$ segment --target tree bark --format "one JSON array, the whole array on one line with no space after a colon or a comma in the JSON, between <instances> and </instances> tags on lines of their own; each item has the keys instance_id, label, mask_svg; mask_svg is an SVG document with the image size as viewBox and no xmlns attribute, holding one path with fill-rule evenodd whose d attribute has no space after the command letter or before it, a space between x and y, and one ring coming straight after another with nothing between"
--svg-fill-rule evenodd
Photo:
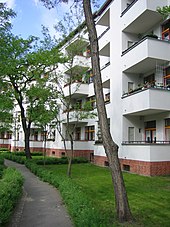
<instances>
[{"instance_id":1,"label":"tree bark","mask_svg":"<svg viewBox=\"0 0 170 227\"><path fill-rule=\"evenodd\" d=\"M21 102L17 100L20 107L21 113L22 125L25 137L25 154L27 159L31 159L32 158L31 155L29 141L30 143L29 139L30 135L30 131L31 123L27 123L29 124L27 125L25 113L24 109Z\"/></svg>"},{"instance_id":2,"label":"tree bark","mask_svg":"<svg viewBox=\"0 0 170 227\"><path fill-rule=\"evenodd\" d=\"M72 135L69 135L70 139L71 151L70 156L68 153L68 162L67 175L70 179L71 176L72 170L72 161L74 153L74 143Z\"/></svg>"},{"instance_id":3,"label":"tree bark","mask_svg":"<svg viewBox=\"0 0 170 227\"><path fill-rule=\"evenodd\" d=\"M90 0L83 0L83 6L85 15L86 23L89 35L90 44L91 50L91 56L92 68L94 83L94 89L96 97L96 102L98 114L99 122L101 130L104 148L105 148L105 152L108 159L110 169L114 188L115 198L115 202L117 217L119 222L132 221L132 216L129 205L125 186L120 166L118 155L118 146L113 140L111 136L110 131L107 120L107 116L104 99L103 92L101 76L100 67L99 54L99 50L96 29L90 4Z\"/></svg>"}]
</instances>

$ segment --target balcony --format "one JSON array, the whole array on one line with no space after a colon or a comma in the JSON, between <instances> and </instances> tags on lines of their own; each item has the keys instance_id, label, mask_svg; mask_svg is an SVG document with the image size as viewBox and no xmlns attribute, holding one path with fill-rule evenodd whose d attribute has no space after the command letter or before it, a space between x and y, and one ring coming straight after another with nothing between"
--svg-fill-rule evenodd
<instances>
[{"instance_id":1,"label":"balcony","mask_svg":"<svg viewBox=\"0 0 170 227\"><path fill-rule=\"evenodd\" d=\"M159 39L148 37L146 37L141 40L137 42L132 46L126 50L122 52L122 66L123 66L122 70L123 72L132 73L144 73L155 68L156 64L160 65L164 65L165 63L169 62L170 58L169 51L170 45L170 41L161 40L159 37Z\"/></svg>"},{"instance_id":2,"label":"balcony","mask_svg":"<svg viewBox=\"0 0 170 227\"><path fill-rule=\"evenodd\" d=\"M167 0L142 0L143 1L135 0L122 12L121 16L122 18L122 31L132 33L139 34L144 33L153 27L162 20L162 17L156 10L158 6L161 7L167 5L169 5L168 4Z\"/></svg>"},{"instance_id":3,"label":"balcony","mask_svg":"<svg viewBox=\"0 0 170 227\"><path fill-rule=\"evenodd\" d=\"M123 96L122 99L123 111L123 115L129 115L144 116L148 115L162 113L160 112L170 111L170 101L169 103L170 92L169 88L160 87L150 87L152 88L147 88L143 90L137 91L131 94L132 95Z\"/></svg>"},{"instance_id":4,"label":"balcony","mask_svg":"<svg viewBox=\"0 0 170 227\"><path fill-rule=\"evenodd\" d=\"M99 48L100 50L105 47L108 43L110 43L111 38L112 36L110 32L110 28L106 28L98 37Z\"/></svg>"},{"instance_id":5,"label":"balcony","mask_svg":"<svg viewBox=\"0 0 170 227\"><path fill-rule=\"evenodd\" d=\"M80 98L84 96L87 96L89 92L89 85L85 83L80 82L76 81L78 82L75 82L71 84L66 84L63 89L64 95L66 97L70 96L70 94L72 98Z\"/></svg>"},{"instance_id":6,"label":"balcony","mask_svg":"<svg viewBox=\"0 0 170 227\"><path fill-rule=\"evenodd\" d=\"M73 74L75 72L76 74L77 70L80 71L80 72L86 70L84 69L88 69L91 63L91 61L89 57L82 56L78 55L76 55L73 60L73 63L72 61L70 65L69 62L66 67L65 73L68 74Z\"/></svg>"},{"instance_id":7,"label":"balcony","mask_svg":"<svg viewBox=\"0 0 170 227\"><path fill-rule=\"evenodd\" d=\"M103 87L107 87L105 88L109 87L103 84L107 83L108 80L110 80L110 72L111 68L110 65L110 61L108 62L101 67L101 73L102 79Z\"/></svg>"},{"instance_id":8,"label":"balcony","mask_svg":"<svg viewBox=\"0 0 170 227\"><path fill-rule=\"evenodd\" d=\"M74 111L75 110L70 110L69 115L69 124L75 124L80 123L78 124L84 123L88 123L89 119L87 118L82 118L81 120L81 111L82 113L84 112L80 110ZM62 119L63 123L66 123L67 121L67 110L65 110L62 115Z\"/></svg>"},{"instance_id":9,"label":"balcony","mask_svg":"<svg viewBox=\"0 0 170 227\"><path fill-rule=\"evenodd\" d=\"M122 150L121 157L123 158L136 160L147 161L170 161L170 151L169 153L170 147L170 141L158 141L155 143L147 143L144 141L136 141L132 142L124 141L122 144Z\"/></svg>"}]
</instances>

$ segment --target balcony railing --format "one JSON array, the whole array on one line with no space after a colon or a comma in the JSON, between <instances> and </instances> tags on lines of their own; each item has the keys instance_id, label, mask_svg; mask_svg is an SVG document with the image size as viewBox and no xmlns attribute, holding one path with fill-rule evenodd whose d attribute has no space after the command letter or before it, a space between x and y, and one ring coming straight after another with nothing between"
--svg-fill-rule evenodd
<instances>
[{"instance_id":1,"label":"balcony railing","mask_svg":"<svg viewBox=\"0 0 170 227\"><path fill-rule=\"evenodd\" d=\"M107 29L105 29L103 33L98 37L98 41L110 28L111 27L107 27Z\"/></svg>"},{"instance_id":2,"label":"balcony railing","mask_svg":"<svg viewBox=\"0 0 170 227\"><path fill-rule=\"evenodd\" d=\"M160 41L167 42L169 42L170 44L170 40L166 39L162 39L162 38L155 35L147 35L145 36L141 39L140 40L133 43L133 45L132 45L126 49L127 50L122 51L122 57L124 55L137 46L145 40L148 39L154 39L155 40L156 39Z\"/></svg>"},{"instance_id":3,"label":"balcony railing","mask_svg":"<svg viewBox=\"0 0 170 227\"><path fill-rule=\"evenodd\" d=\"M133 2L127 6L128 7L124 9L126 10L123 10L122 14L121 12L121 18L134 4L139 0L133 0L135 1L131 1Z\"/></svg>"},{"instance_id":4,"label":"balcony railing","mask_svg":"<svg viewBox=\"0 0 170 227\"><path fill-rule=\"evenodd\" d=\"M161 140L153 142L141 141L124 141L123 140L122 145L169 145L170 143L170 141L166 141Z\"/></svg>"},{"instance_id":5,"label":"balcony railing","mask_svg":"<svg viewBox=\"0 0 170 227\"><path fill-rule=\"evenodd\" d=\"M110 65L110 61L108 62L102 66L100 70L102 71L104 69Z\"/></svg>"},{"instance_id":6,"label":"balcony railing","mask_svg":"<svg viewBox=\"0 0 170 227\"><path fill-rule=\"evenodd\" d=\"M160 86L156 85L148 84L150 85L144 85L129 92L123 94L122 98L124 98L128 96L133 95L148 89L154 89L165 90L170 91L170 88L168 84L168 86L158 85Z\"/></svg>"}]
</instances>

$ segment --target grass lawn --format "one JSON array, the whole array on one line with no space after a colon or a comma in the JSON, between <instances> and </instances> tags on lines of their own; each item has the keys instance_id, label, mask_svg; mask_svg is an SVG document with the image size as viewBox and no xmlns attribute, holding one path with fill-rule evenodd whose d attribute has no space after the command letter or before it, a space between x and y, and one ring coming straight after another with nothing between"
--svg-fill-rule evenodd
<instances>
[{"instance_id":1,"label":"grass lawn","mask_svg":"<svg viewBox=\"0 0 170 227\"><path fill-rule=\"evenodd\" d=\"M146 177L128 173L124 173L124 178L126 186L130 204L133 215L136 219L136 223L131 226L145 226L152 227L150 226L160 227L158 226L166 227L170 227L170 176L164 177ZM81 189L89 198L100 211L104 218L109 218L111 221L114 216L114 196L111 179L110 173L107 168L98 167L90 164L74 164L72 167L72 179ZM59 175L66 175L67 165L48 165L44 167L54 172ZM118 226L117 224L113 226Z\"/></svg>"}]
</instances>

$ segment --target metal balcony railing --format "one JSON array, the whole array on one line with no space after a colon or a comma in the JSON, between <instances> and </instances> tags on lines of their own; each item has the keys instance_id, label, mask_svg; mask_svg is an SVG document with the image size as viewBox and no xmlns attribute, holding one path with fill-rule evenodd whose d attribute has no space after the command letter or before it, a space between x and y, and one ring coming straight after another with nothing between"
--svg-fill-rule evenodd
<instances>
[{"instance_id":1,"label":"metal balcony railing","mask_svg":"<svg viewBox=\"0 0 170 227\"><path fill-rule=\"evenodd\" d=\"M153 141L151 142L145 141L124 141L123 140L122 145L170 145L170 141L166 141L161 140L157 141Z\"/></svg>"},{"instance_id":2,"label":"metal balcony railing","mask_svg":"<svg viewBox=\"0 0 170 227\"><path fill-rule=\"evenodd\" d=\"M127 50L122 51L122 55L121 56L125 55L127 53L137 46L141 43L147 39L158 40L159 41L166 42L170 43L170 40L166 39L161 39L163 38L152 35L147 35L141 39L140 40L133 43L133 45L132 45L126 49Z\"/></svg>"},{"instance_id":3,"label":"metal balcony railing","mask_svg":"<svg viewBox=\"0 0 170 227\"><path fill-rule=\"evenodd\" d=\"M106 31L105 29L104 32L98 37L98 41L110 28L111 27L107 27Z\"/></svg>"},{"instance_id":4,"label":"metal balcony railing","mask_svg":"<svg viewBox=\"0 0 170 227\"><path fill-rule=\"evenodd\" d=\"M122 14L121 12L121 18L134 4L139 0L133 0L135 1L131 1L133 2L127 6L128 7L124 9L126 10L123 10Z\"/></svg>"},{"instance_id":5,"label":"metal balcony railing","mask_svg":"<svg viewBox=\"0 0 170 227\"><path fill-rule=\"evenodd\" d=\"M136 94L144 91L148 89L161 90L163 90L170 91L170 89L169 85L167 86L160 85L162 86L154 85L146 85L148 86L143 85L143 87L140 87L133 90L129 92L123 94L122 98L123 98Z\"/></svg>"}]
</instances>

